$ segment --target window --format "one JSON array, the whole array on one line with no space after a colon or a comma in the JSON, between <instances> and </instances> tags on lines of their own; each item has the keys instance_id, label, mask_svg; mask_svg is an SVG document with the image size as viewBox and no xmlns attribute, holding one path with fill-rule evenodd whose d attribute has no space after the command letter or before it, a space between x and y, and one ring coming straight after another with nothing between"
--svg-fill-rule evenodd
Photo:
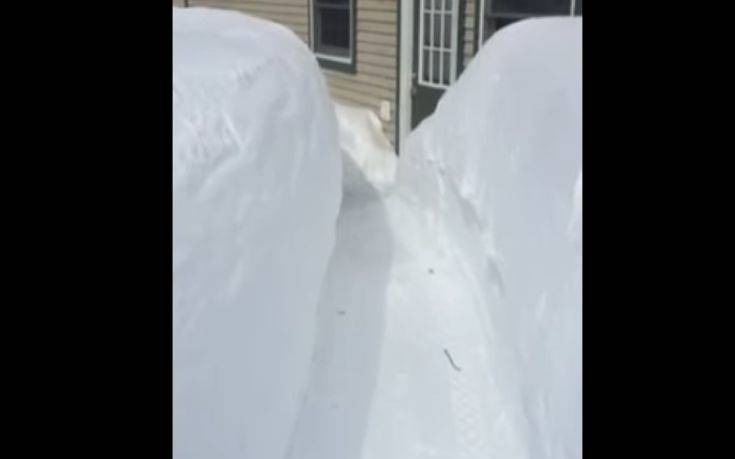
<instances>
[{"instance_id":1,"label":"window","mask_svg":"<svg viewBox=\"0 0 735 459\"><path fill-rule=\"evenodd\" d=\"M582 14L582 0L575 0L577 1L572 3L574 3L574 15L577 16L581 16Z\"/></svg>"},{"instance_id":2,"label":"window","mask_svg":"<svg viewBox=\"0 0 735 459\"><path fill-rule=\"evenodd\" d=\"M354 61L354 34L355 0L312 0L312 44L314 52L322 63L326 61L351 65Z\"/></svg>"},{"instance_id":3,"label":"window","mask_svg":"<svg viewBox=\"0 0 735 459\"><path fill-rule=\"evenodd\" d=\"M457 2L450 0L420 0L420 12L422 19L419 25L419 33L422 38L420 42L419 67L419 81L422 85L441 89L449 86L454 80L456 76L457 60Z\"/></svg>"},{"instance_id":4,"label":"window","mask_svg":"<svg viewBox=\"0 0 735 459\"><path fill-rule=\"evenodd\" d=\"M495 32L505 26L526 18L545 16L567 16L571 15L582 16L582 0L483 0L483 14L479 29L479 33L483 43Z\"/></svg>"}]
</instances>

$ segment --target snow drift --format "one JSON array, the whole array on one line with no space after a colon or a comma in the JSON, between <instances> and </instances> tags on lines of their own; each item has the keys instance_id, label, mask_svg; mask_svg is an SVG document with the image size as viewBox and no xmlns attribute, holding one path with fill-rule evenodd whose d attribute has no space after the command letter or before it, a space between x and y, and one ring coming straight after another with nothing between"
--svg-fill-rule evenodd
<instances>
[{"instance_id":1,"label":"snow drift","mask_svg":"<svg viewBox=\"0 0 735 459\"><path fill-rule=\"evenodd\" d=\"M427 226L436 228L438 238L445 234L460 247L461 261L475 278L487 306L479 312L487 327L494 379L503 392L504 419L513 426L526 450L521 456L536 458L581 457L581 326L582 304L581 284L582 116L582 18L550 18L523 21L499 31L480 51L454 86L445 93L435 112L409 136L407 152L401 159L398 172L401 190L415 200L416 207L426 209Z\"/></svg>"},{"instance_id":2,"label":"snow drift","mask_svg":"<svg viewBox=\"0 0 735 459\"><path fill-rule=\"evenodd\" d=\"M341 197L341 161L337 138L337 123L320 70L309 49L284 27L233 12L194 8L173 9L173 371L173 432L174 458L284 458L304 392L312 356L318 296L334 241L335 223Z\"/></svg>"},{"instance_id":3,"label":"snow drift","mask_svg":"<svg viewBox=\"0 0 735 459\"><path fill-rule=\"evenodd\" d=\"M339 143L343 153L353 161L357 168L346 168L345 173L358 172L374 187L379 190L385 190L393 184L395 178L397 163L395 151L383 132L381 124L373 110L362 107L350 106L335 103L335 109L339 127ZM346 177L345 181L351 183L361 180L361 178Z\"/></svg>"}]
</instances>

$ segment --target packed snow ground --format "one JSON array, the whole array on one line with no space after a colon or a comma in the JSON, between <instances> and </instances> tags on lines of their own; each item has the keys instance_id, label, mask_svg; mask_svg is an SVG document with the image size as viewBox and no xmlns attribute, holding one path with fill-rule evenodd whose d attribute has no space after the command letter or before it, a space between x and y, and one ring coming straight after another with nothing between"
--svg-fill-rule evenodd
<instances>
[{"instance_id":1,"label":"packed snow ground","mask_svg":"<svg viewBox=\"0 0 735 459\"><path fill-rule=\"evenodd\" d=\"M181 175L174 224L196 229L174 241L196 249L175 250L174 289L180 315L190 314L174 343L195 339L191 352L174 356L175 457L251 457L260 459L581 458L581 19L526 20L496 33L441 101L435 113L412 134L398 165L373 113L337 105L335 122L314 62L303 64L303 48L285 38L257 20L244 31L218 22L237 21L230 14L203 21L222 31L226 49L245 57L229 68L233 55L194 56L215 61L189 82L175 75L174 126L180 125L179 150L194 160L214 156L213 167L201 176L200 165ZM278 78L292 78L298 89L281 99L273 93L286 82L267 82L269 56L283 54L282 46L307 70L300 74L287 66ZM238 149L236 139L253 155L235 167L218 167L217 155ZM265 123L275 117L300 135L283 136L269 131ZM206 33L190 37L190 48L223 46ZM206 377L217 373L219 364L234 380L224 385ZM316 133L299 131L298 120L308 113ZM337 130L343 171L335 171L330 152L336 152ZM215 252L224 266L197 264ZM335 228L333 224L340 193L333 181L341 178L342 196ZM175 398L193 384L199 397ZM273 108L271 118L256 116L263 106ZM227 120L248 128L234 135ZM246 82L245 89L223 85L223 81ZM295 148L296 164L288 161L288 148ZM255 278L253 268L262 264L266 270ZM212 87L193 84L204 76ZM212 88L221 99L206 101ZM251 207L229 206L241 199ZM317 95L301 104L307 91ZM200 366L212 357L218 365ZM249 91L265 84L260 94ZM220 328L229 338L219 339Z\"/></svg>"},{"instance_id":2,"label":"packed snow ground","mask_svg":"<svg viewBox=\"0 0 735 459\"><path fill-rule=\"evenodd\" d=\"M487 337L478 317L479 289L457 261L457 254L422 223L422 211L400 194L383 194L371 185L347 155L345 177L357 178L345 183L344 195L337 226L337 240L319 305L319 331L310 385L289 456L293 459L382 458L460 458L521 457L522 448L511 425L504 421L501 397L493 383L487 352Z\"/></svg>"}]
</instances>

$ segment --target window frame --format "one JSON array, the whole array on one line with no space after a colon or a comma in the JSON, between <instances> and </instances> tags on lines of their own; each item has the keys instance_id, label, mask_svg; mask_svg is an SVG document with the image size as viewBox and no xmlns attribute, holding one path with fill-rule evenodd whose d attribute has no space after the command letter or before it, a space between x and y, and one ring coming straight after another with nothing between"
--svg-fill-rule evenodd
<instances>
[{"instance_id":1,"label":"window frame","mask_svg":"<svg viewBox=\"0 0 735 459\"><path fill-rule=\"evenodd\" d=\"M459 0L453 0L450 10L445 10L445 0L441 0L442 9L440 11L440 41L443 45L445 38L445 28L444 13L451 14L449 35L450 43L448 48L441 46L437 48L433 44L434 34L434 19L436 11L433 6L434 0L420 0L418 4L420 21L419 28L418 50L417 83L425 87L446 90L455 82L458 76L459 60L459 42L460 38L459 27L460 23L459 18L461 13ZM433 76L433 54L435 50L441 54L449 52L450 60L447 67L444 66L444 58L440 59L439 74L440 79L438 83L432 80L428 81L424 78L425 63L424 54L425 49L429 51L430 59L428 68L430 76ZM429 11L430 23L430 43L426 49L425 41L425 14ZM443 72L446 67L450 79L448 83L443 83ZM431 2L432 8L427 11L426 6L427 1Z\"/></svg>"},{"instance_id":2,"label":"window frame","mask_svg":"<svg viewBox=\"0 0 735 459\"><path fill-rule=\"evenodd\" d=\"M348 0L349 6L350 24L349 39L350 37L349 53L349 57L338 56L316 51L316 38L317 34L315 16L317 5L315 0L309 0L309 31L310 47L316 58L322 68L330 69L352 74L356 73L356 31L357 11L356 0Z\"/></svg>"},{"instance_id":3,"label":"window frame","mask_svg":"<svg viewBox=\"0 0 735 459\"><path fill-rule=\"evenodd\" d=\"M484 23L486 8L491 7L493 0L478 0L479 6L479 10L476 15L476 28L477 40L476 53L485 44L484 34L485 30ZM561 16L565 16L567 15L551 14L545 14L515 13L503 13L494 15L497 17L524 19L542 17ZM576 0L570 0L570 6L569 17L582 16L581 12L579 15L575 14Z\"/></svg>"}]
</instances>

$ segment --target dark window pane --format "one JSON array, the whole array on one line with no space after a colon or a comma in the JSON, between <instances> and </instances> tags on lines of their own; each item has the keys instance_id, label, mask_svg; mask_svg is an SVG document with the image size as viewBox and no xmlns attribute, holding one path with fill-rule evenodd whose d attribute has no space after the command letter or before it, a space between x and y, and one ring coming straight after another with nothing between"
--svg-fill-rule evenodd
<instances>
[{"instance_id":1,"label":"dark window pane","mask_svg":"<svg viewBox=\"0 0 735 459\"><path fill-rule=\"evenodd\" d=\"M348 8L318 8L315 13L316 47L316 51L339 56L349 56L350 40L350 13Z\"/></svg>"},{"instance_id":2,"label":"dark window pane","mask_svg":"<svg viewBox=\"0 0 735 459\"><path fill-rule=\"evenodd\" d=\"M322 10L320 15L321 19L321 43L330 46L345 47L349 47L349 13L345 11L335 10Z\"/></svg>"},{"instance_id":3,"label":"dark window pane","mask_svg":"<svg viewBox=\"0 0 735 459\"><path fill-rule=\"evenodd\" d=\"M317 7L326 6L344 6L349 7L349 1L351 0L315 0L316 5Z\"/></svg>"},{"instance_id":4,"label":"dark window pane","mask_svg":"<svg viewBox=\"0 0 735 459\"><path fill-rule=\"evenodd\" d=\"M582 0L576 0L574 14L577 15L582 15Z\"/></svg>"},{"instance_id":5,"label":"dark window pane","mask_svg":"<svg viewBox=\"0 0 735 459\"><path fill-rule=\"evenodd\" d=\"M447 13L444 17L444 42L443 46L447 49L451 48L451 15Z\"/></svg>"},{"instance_id":6,"label":"dark window pane","mask_svg":"<svg viewBox=\"0 0 735 459\"><path fill-rule=\"evenodd\" d=\"M451 62L451 57L449 52L444 52L443 55L443 84L449 85Z\"/></svg>"},{"instance_id":7,"label":"dark window pane","mask_svg":"<svg viewBox=\"0 0 735 459\"><path fill-rule=\"evenodd\" d=\"M437 47L441 47L441 14L436 13L434 16L434 26L433 33L434 31L433 40L433 46Z\"/></svg>"},{"instance_id":8,"label":"dark window pane","mask_svg":"<svg viewBox=\"0 0 735 459\"><path fill-rule=\"evenodd\" d=\"M490 14L500 14L504 13L532 15L569 15L571 10L571 0L490 0L489 4L491 10ZM486 10L486 15L489 13Z\"/></svg>"},{"instance_id":9,"label":"dark window pane","mask_svg":"<svg viewBox=\"0 0 735 459\"><path fill-rule=\"evenodd\" d=\"M423 53L423 81L429 81L429 69L430 65L429 60L429 51L425 50Z\"/></svg>"},{"instance_id":10,"label":"dark window pane","mask_svg":"<svg viewBox=\"0 0 735 459\"><path fill-rule=\"evenodd\" d=\"M506 26L523 19L522 17L485 17L485 21L483 25L483 42L487 40L494 33Z\"/></svg>"},{"instance_id":11,"label":"dark window pane","mask_svg":"<svg viewBox=\"0 0 735 459\"><path fill-rule=\"evenodd\" d=\"M440 83L439 76L440 78L440 55L439 51L433 51L433 56L432 81L434 83Z\"/></svg>"},{"instance_id":12,"label":"dark window pane","mask_svg":"<svg viewBox=\"0 0 735 459\"><path fill-rule=\"evenodd\" d=\"M431 46L430 39L430 13L425 13L424 16L424 45L427 46Z\"/></svg>"}]
</instances>

